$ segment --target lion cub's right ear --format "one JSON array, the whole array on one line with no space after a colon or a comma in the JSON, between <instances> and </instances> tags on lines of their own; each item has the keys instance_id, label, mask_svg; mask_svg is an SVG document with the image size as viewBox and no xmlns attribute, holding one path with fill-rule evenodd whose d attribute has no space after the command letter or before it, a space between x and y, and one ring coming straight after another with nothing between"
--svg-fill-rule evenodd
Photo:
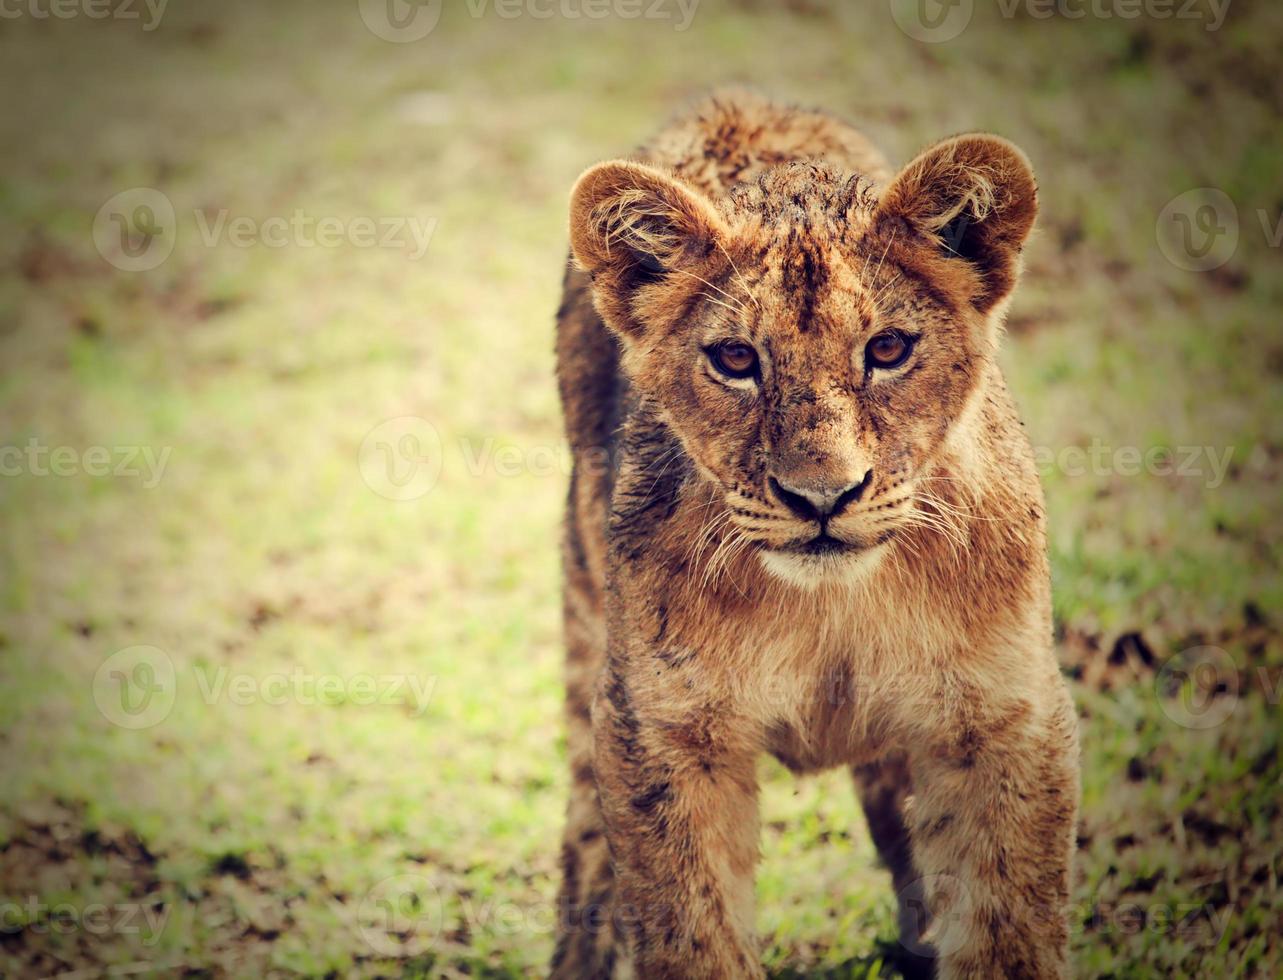
<instances>
[{"instance_id":1,"label":"lion cub's right ear","mask_svg":"<svg viewBox=\"0 0 1283 980\"><path fill-rule=\"evenodd\" d=\"M689 289L692 277L708 277L698 270L723 248L727 230L724 219L706 197L656 168L618 160L593 166L580 177L572 191L570 206L570 242L577 263L592 275L598 310L607 324L626 338L638 336L649 320L662 318L665 309L677 306L680 294Z\"/></svg>"},{"instance_id":2,"label":"lion cub's right ear","mask_svg":"<svg viewBox=\"0 0 1283 980\"><path fill-rule=\"evenodd\" d=\"M879 204L879 218L900 220L938 241L941 251L972 272L972 277L943 275L936 285L954 283L976 309L988 314L1013 291L1019 274L1021 250L1032 229L1038 209L1036 181L1028 157L1011 142L986 134L969 134L945 140L921 154L892 181Z\"/></svg>"}]
</instances>

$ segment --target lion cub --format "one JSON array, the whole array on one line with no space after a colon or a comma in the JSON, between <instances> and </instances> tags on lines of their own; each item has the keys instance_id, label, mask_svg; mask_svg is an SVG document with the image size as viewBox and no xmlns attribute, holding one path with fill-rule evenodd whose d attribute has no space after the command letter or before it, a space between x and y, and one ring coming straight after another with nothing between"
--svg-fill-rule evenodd
<instances>
[{"instance_id":1,"label":"lion cub","mask_svg":"<svg viewBox=\"0 0 1283 980\"><path fill-rule=\"evenodd\" d=\"M564 843L559 939L551 971L559 977L763 976L753 932L754 868L758 853L756 758L769 751L797 773L850 766L878 849L893 873L908 967L950 977L1066 976L1070 872L1078 791L1076 718L1053 656L1042 497L1028 445L995 358L1003 316L1037 210L1035 181L1026 157L1009 142L980 134L940 142L895 174L861 133L832 118L736 92L716 96L664 131L634 159L593 166L571 195L572 257L558 329L559 384L575 463L565 535L565 621L572 794Z\"/></svg>"}]
</instances>

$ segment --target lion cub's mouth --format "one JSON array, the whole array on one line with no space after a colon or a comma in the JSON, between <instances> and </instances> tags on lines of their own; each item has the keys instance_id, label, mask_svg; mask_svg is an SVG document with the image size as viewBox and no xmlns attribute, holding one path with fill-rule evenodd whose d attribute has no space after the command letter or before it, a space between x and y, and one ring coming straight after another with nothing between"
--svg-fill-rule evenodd
<instances>
[{"instance_id":1,"label":"lion cub's mouth","mask_svg":"<svg viewBox=\"0 0 1283 980\"><path fill-rule=\"evenodd\" d=\"M895 533L893 529L886 529L871 536L862 536L855 540L849 540L835 536L825 528L810 538L800 539L781 544L763 545L764 552L801 559L826 559L869 554L877 550L893 538Z\"/></svg>"},{"instance_id":2,"label":"lion cub's mouth","mask_svg":"<svg viewBox=\"0 0 1283 980\"><path fill-rule=\"evenodd\" d=\"M884 537L869 541L849 542L822 531L813 537L761 549L761 559L767 570L783 580L807 589L813 588L826 581L855 581L872 572L879 564Z\"/></svg>"},{"instance_id":3,"label":"lion cub's mouth","mask_svg":"<svg viewBox=\"0 0 1283 980\"><path fill-rule=\"evenodd\" d=\"M823 556L857 552L862 549L860 545L844 541L829 534L825 531L821 531L818 535L810 539L793 543L774 549L788 554L812 556Z\"/></svg>"}]
</instances>

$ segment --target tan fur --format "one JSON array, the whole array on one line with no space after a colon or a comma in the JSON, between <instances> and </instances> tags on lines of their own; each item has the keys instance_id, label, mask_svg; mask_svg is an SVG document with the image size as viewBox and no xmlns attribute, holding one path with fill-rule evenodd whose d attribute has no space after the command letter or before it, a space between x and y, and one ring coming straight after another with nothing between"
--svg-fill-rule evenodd
<instances>
[{"instance_id":1,"label":"tan fur","mask_svg":"<svg viewBox=\"0 0 1283 980\"><path fill-rule=\"evenodd\" d=\"M761 976L753 927L753 873L758 851L755 760L770 751L797 772L851 766L877 844L900 892L906 948L925 957L914 902L928 905L941 977L1066 976L1067 908L1077 792L1076 720L1053 658L1042 499L1028 446L993 355L1037 205L1031 168L1019 150L992 136L957 137L927 151L896 176L861 134L836 119L735 92L717 96L675 122L635 158L590 168L571 194L572 266L558 326L559 381L575 463L566 527L567 712L573 783L566 833L556 976ZM846 486L846 507L825 525L841 545L817 555L802 547L822 526L788 504L772 480L828 501ZM711 366L705 348L731 338L753 345L762 360L759 379L726 379ZM919 336L908 362L894 370L868 370L866 343L888 328Z\"/></svg>"}]
</instances>

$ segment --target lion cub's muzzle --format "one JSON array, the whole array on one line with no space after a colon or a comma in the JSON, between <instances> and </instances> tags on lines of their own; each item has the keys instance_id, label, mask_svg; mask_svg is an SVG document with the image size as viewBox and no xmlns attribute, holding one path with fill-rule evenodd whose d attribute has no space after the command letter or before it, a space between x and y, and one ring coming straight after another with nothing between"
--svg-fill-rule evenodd
<instances>
[{"instance_id":1,"label":"lion cub's muzzle","mask_svg":"<svg viewBox=\"0 0 1283 980\"><path fill-rule=\"evenodd\" d=\"M782 551L796 555L817 556L834 555L859 549L860 545L831 527L831 523L846 513L866 495L873 481L872 469L865 469L856 480L829 481L800 479L790 474L768 477L770 494L794 516L808 525L808 533L778 548Z\"/></svg>"},{"instance_id":2,"label":"lion cub's muzzle","mask_svg":"<svg viewBox=\"0 0 1283 980\"><path fill-rule=\"evenodd\" d=\"M791 480L786 476L784 480L772 475L768 481L772 495L797 517L807 521L818 521L822 527L832 518L839 516L848 506L859 501L868 489L873 479L873 471L869 468L857 480L836 485L812 481Z\"/></svg>"}]
</instances>

